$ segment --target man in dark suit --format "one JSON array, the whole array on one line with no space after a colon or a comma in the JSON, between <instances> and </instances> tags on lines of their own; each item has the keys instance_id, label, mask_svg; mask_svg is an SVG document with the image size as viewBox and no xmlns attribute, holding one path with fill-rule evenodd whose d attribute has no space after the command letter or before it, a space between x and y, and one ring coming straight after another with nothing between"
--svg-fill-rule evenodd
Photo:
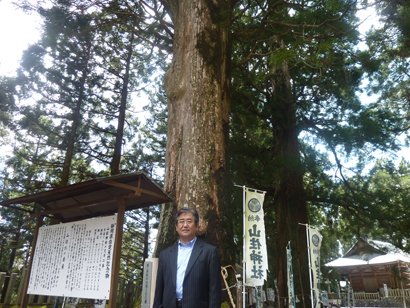
<instances>
[{"instance_id":1,"label":"man in dark suit","mask_svg":"<svg viewBox=\"0 0 410 308\"><path fill-rule=\"evenodd\" d=\"M221 269L219 255L216 247L205 243L196 237L196 233L198 229L199 217L196 210L188 207L183 207L178 212L175 219L176 230L180 237L177 245L168 248L160 253L159 260L154 302L153 308L220 308L221 304Z\"/></svg>"}]
</instances>

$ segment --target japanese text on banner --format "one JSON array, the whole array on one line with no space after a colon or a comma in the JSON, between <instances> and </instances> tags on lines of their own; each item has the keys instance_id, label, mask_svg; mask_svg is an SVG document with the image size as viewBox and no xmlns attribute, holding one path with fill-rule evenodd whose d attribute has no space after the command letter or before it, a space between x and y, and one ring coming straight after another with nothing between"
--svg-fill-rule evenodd
<instances>
[{"instance_id":1,"label":"japanese text on banner","mask_svg":"<svg viewBox=\"0 0 410 308\"><path fill-rule=\"evenodd\" d=\"M245 235L244 233L245 247L246 283L249 286L262 286L267 277L267 270L268 266L264 220L263 206L264 194L246 189L245 214Z\"/></svg>"},{"instance_id":2,"label":"japanese text on banner","mask_svg":"<svg viewBox=\"0 0 410 308\"><path fill-rule=\"evenodd\" d=\"M322 240L321 234L314 228L308 227L309 231L309 240L310 260L312 275L312 279L311 286L313 293L315 304L315 308L320 307L320 249Z\"/></svg>"}]
</instances>

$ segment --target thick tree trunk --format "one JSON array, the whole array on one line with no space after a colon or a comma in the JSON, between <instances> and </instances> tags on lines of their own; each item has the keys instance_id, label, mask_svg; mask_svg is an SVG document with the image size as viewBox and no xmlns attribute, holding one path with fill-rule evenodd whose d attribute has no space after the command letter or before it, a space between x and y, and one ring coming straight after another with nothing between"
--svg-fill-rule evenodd
<instances>
[{"instance_id":1,"label":"thick tree trunk","mask_svg":"<svg viewBox=\"0 0 410 308\"><path fill-rule=\"evenodd\" d=\"M168 100L168 128L166 156L165 190L171 194L175 201L172 205L165 205L162 210L156 254L176 240L175 228L172 218L177 208L185 206L196 208L201 216L200 232L206 236L206 241L217 246L221 255L223 265L231 264L230 248L233 240L229 199L227 144L229 116L230 70L230 15L230 1L182 0L166 1L170 6L175 28L173 62L165 77L165 84Z\"/></svg>"},{"instance_id":2,"label":"thick tree trunk","mask_svg":"<svg viewBox=\"0 0 410 308\"><path fill-rule=\"evenodd\" d=\"M287 298L287 270L286 247L289 241L291 242L294 275L295 293L301 301L298 307L310 307L309 278L306 235L306 228L299 223L307 224L308 220L307 208L304 194L303 177L303 169L301 164L298 143L298 134L296 123L294 102L292 98L290 79L287 63L285 61L281 67L274 68L272 74L274 94L273 104L275 123L274 127L275 153L275 162L278 167L275 177L275 192L274 201L276 213L277 247L276 261L278 272L278 286L280 298Z\"/></svg>"}]
</instances>

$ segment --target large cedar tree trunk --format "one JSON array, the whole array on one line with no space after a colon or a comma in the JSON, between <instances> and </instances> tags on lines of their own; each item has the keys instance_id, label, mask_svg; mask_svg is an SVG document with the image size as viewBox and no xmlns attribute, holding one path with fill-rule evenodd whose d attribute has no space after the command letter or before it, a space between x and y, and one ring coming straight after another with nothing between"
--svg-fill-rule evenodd
<instances>
[{"instance_id":1,"label":"large cedar tree trunk","mask_svg":"<svg viewBox=\"0 0 410 308\"><path fill-rule=\"evenodd\" d=\"M230 69L230 15L230 1L182 0L166 1L174 23L173 62L165 77L165 85L168 101L168 128L166 154L165 189L174 199L175 203L163 205L155 255L173 243L177 238L172 218L177 209L184 206L196 208L200 215L200 233L204 234L205 240L218 247L223 265L233 264L229 253L233 239L231 212L229 204L229 190L227 146L229 115Z\"/></svg>"},{"instance_id":2,"label":"large cedar tree trunk","mask_svg":"<svg viewBox=\"0 0 410 308\"><path fill-rule=\"evenodd\" d=\"M277 233L276 249L277 254L272 262L276 262L279 294L280 298L287 298L287 270L286 247L289 241L291 242L295 292L300 302L297 307L310 307L310 296L306 233L306 227L299 224L308 224L308 213L304 194L303 177L303 169L301 164L298 143L298 133L296 123L294 100L292 98L290 76L286 60L281 66L273 68L272 75L274 94L273 104L275 123L274 127L275 153L275 162L278 167L275 177L275 193L274 200L276 215L275 221Z\"/></svg>"}]
</instances>

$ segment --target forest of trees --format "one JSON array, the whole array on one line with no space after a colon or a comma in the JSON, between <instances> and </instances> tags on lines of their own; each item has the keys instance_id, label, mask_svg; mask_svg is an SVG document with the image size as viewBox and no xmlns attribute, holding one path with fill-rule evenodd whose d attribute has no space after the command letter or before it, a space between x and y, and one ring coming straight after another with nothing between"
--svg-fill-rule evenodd
<instances>
[{"instance_id":1,"label":"forest of trees","mask_svg":"<svg viewBox=\"0 0 410 308\"><path fill-rule=\"evenodd\" d=\"M148 254L148 229L159 229L151 253L156 256L177 239L172 217L178 207L193 206L200 212L200 237L218 247L224 267L241 262L242 238L242 192L235 184L266 191L264 208L269 260L269 287L277 279L280 297L286 297L286 244L291 241L294 271L300 279L294 292L308 304L309 285L305 228L299 224L309 224L319 229L324 237L321 252L322 264L337 257L360 237L385 240L406 251L410 251L410 188L410 162L395 155L407 143L410 126L410 2L400 0L245 0L63 0L17 1L21 9L38 13L43 19L42 38L25 51L15 77L0 76L0 145L2 154L0 164L0 199L4 200L72 184L102 176L143 172L158 182L173 199L173 203L127 213L121 275L127 279L140 279L143 260ZM27 263L34 224L27 211L33 208L28 204L16 209L0 207L0 271L17 271ZM360 14L370 10L377 14L378 22L366 33L359 33ZM134 106L146 100L147 121L141 121Z\"/></svg>"}]
</instances>

